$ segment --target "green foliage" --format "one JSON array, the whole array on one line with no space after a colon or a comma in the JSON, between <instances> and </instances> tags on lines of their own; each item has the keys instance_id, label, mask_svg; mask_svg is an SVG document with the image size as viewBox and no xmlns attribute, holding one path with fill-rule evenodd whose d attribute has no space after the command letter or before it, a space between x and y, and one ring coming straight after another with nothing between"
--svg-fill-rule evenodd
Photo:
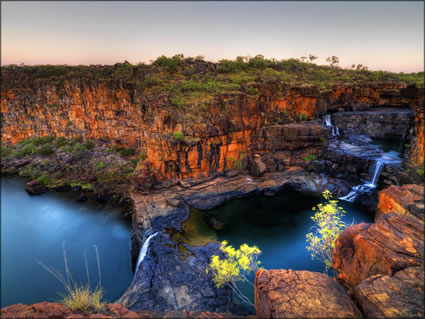
<instances>
[{"instance_id":1,"label":"green foliage","mask_svg":"<svg viewBox=\"0 0 425 319\"><path fill-rule=\"evenodd\" d=\"M65 137L58 137L54 142L55 147L61 147L67 144L67 141Z\"/></svg>"},{"instance_id":2,"label":"green foliage","mask_svg":"<svg viewBox=\"0 0 425 319\"><path fill-rule=\"evenodd\" d=\"M174 139L179 140L185 139L184 138L184 134L181 132L174 132L173 135Z\"/></svg>"},{"instance_id":3,"label":"green foliage","mask_svg":"<svg viewBox=\"0 0 425 319\"><path fill-rule=\"evenodd\" d=\"M419 176L423 177L424 175L424 169L419 169L416 171Z\"/></svg>"},{"instance_id":4,"label":"green foliage","mask_svg":"<svg viewBox=\"0 0 425 319\"><path fill-rule=\"evenodd\" d=\"M94 148L95 144L95 142L93 140L89 139L85 141L83 145L87 150L92 150Z\"/></svg>"},{"instance_id":5,"label":"green foliage","mask_svg":"<svg viewBox=\"0 0 425 319\"><path fill-rule=\"evenodd\" d=\"M38 183L45 185L47 185L48 184L50 180L49 176L48 176L44 174L40 176L36 179Z\"/></svg>"},{"instance_id":6,"label":"green foliage","mask_svg":"<svg viewBox=\"0 0 425 319\"><path fill-rule=\"evenodd\" d=\"M117 151L118 154L124 157L128 157L134 155L135 152L134 149L130 148L123 148L125 149L121 149Z\"/></svg>"},{"instance_id":7,"label":"green foliage","mask_svg":"<svg viewBox=\"0 0 425 319\"><path fill-rule=\"evenodd\" d=\"M86 191L90 191L94 190L94 189L93 185L89 183L85 183L77 181L73 181L75 182L71 182L70 185L72 187L81 187L82 190Z\"/></svg>"},{"instance_id":8,"label":"green foliage","mask_svg":"<svg viewBox=\"0 0 425 319\"><path fill-rule=\"evenodd\" d=\"M146 153L141 153L137 156L137 160L140 161L144 161L146 158Z\"/></svg>"},{"instance_id":9,"label":"green foliage","mask_svg":"<svg viewBox=\"0 0 425 319\"><path fill-rule=\"evenodd\" d=\"M246 90L245 90L248 95L255 96L259 95L259 90L257 88L253 87L247 87Z\"/></svg>"},{"instance_id":10,"label":"green foliage","mask_svg":"<svg viewBox=\"0 0 425 319\"><path fill-rule=\"evenodd\" d=\"M247 67L242 57L237 57L235 61L231 60L224 59L219 61L219 66L218 64L217 71L220 73L234 73L239 72L247 68Z\"/></svg>"},{"instance_id":11,"label":"green foliage","mask_svg":"<svg viewBox=\"0 0 425 319\"><path fill-rule=\"evenodd\" d=\"M180 107L184 106L187 102L187 99L183 96L179 95L181 96L176 96L170 99L170 101L172 104L177 106Z\"/></svg>"},{"instance_id":12,"label":"green foliage","mask_svg":"<svg viewBox=\"0 0 425 319\"><path fill-rule=\"evenodd\" d=\"M0 144L0 152L2 161L4 161L8 159L9 157L13 156L13 152L14 150L13 146L11 146L7 145L2 142Z\"/></svg>"},{"instance_id":13,"label":"green foliage","mask_svg":"<svg viewBox=\"0 0 425 319\"><path fill-rule=\"evenodd\" d=\"M177 71L179 67L183 62L184 55L183 57L182 53L177 55L172 56L174 57L169 58L163 55L155 60L154 65L157 65L165 68L167 72L168 72L172 73Z\"/></svg>"},{"instance_id":14,"label":"green foliage","mask_svg":"<svg viewBox=\"0 0 425 319\"><path fill-rule=\"evenodd\" d=\"M97 170L101 170L105 168L105 163L102 161L98 161L96 164L96 168Z\"/></svg>"},{"instance_id":15,"label":"green foliage","mask_svg":"<svg viewBox=\"0 0 425 319\"><path fill-rule=\"evenodd\" d=\"M156 77L150 77L142 81L137 81L136 83L136 87L137 89L142 91L146 89L161 85L163 82L162 80Z\"/></svg>"},{"instance_id":16,"label":"green foliage","mask_svg":"<svg viewBox=\"0 0 425 319\"><path fill-rule=\"evenodd\" d=\"M246 277L251 271L255 272L258 270L260 263L257 258L262 252L255 246L251 247L246 244L242 244L238 250L229 245L228 247L226 240L221 243L220 249L224 254L224 258L222 259L217 255L211 256L211 261L205 273L213 273L213 281L217 288L219 288L225 285L229 286L243 302L253 305L252 304L249 299L241 293L236 284L237 281L247 282L252 285L252 284Z\"/></svg>"},{"instance_id":17,"label":"green foliage","mask_svg":"<svg viewBox=\"0 0 425 319\"><path fill-rule=\"evenodd\" d=\"M81 136L77 136L75 137L74 137L69 140L69 144L72 145L76 144L77 143L81 143L83 142L83 138Z\"/></svg>"},{"instance_id":18,"label":"green foliage","mask_svg":"<svg viewBox=\"0 0 425 319\"><path fill-rule=\"evenodd\" d=\"M310 218L315 222L314 230L306 235L306 240L308 244L307 250L311 252L312 259L317 259L325 264L325 271L327 272L331 266L333 255L333 250L336 240L340 234L347 226L341 219L344 216L345 212L342 207L338 207L338 200L332 200L332 194L329 190L323 191L323 196L326 200L326 204L318 204L317 207L313 207L313 211L316 211L315 215Z\"/></svg>"},{"instance_id":19,"label":"green foliage","mask_svg":"<svg viewBox=\"0 0 425 319\"><path fill-rule=\"evenodd\" d=\"M134 170L134 167L130 163L126 162L125 163L119 162L114 162L110 164L103 169L98 171L96 175L97 182L97 186L106 188L110 185L115 185L127 184L130 177Z\"/></svg>"},{"instance_id":20,"label":"green foliage","mask_svg":"<svg viewBox=\"0 0 425 319\"><path fill-rule=\"evenodd\" d=\"M22 157L34 154L36 150L36 146L32 143L27 143L23 145L23 147L18 148L13 151L12 150L12 155L17 158L22 158Z\"/></svg>"},{"instance_id":21,"label":"green foliage","mask_svg":"<svg viewBox=\"0 0 425 319\"><path fill-rule=\"evenodd\" d=\"M237 170L241 170L243 167L243 157L241 157L238 159L230 155L229 160L231 164L231 168Z\"/></svg>"},{"instance_id":22,"label":"green foliage","mask_svg":"<svg viewBox=\"0 0 425 319\"><path fill-rule=\"evenodd\" d=\"M40 155L46 156L51 155L55 153L53 145L49 144L45 144L39 147L35 150L35 154Z\"/></svg>"},{"instance_id":23,"label":"green foliage","mask_svg":"<svg viewBox=\"0 0 425 319\"><path fill-rule=\"evenodd\" d=\"M87 155L87 151L85 147L81 144L78 142L74 144L72 148L72 155L74 159L80 160L86 156Z\"/></svg>"},{"instance_id":24,"label":"green foliage","mask_svg":"<svg viewBox=\"0 0 425 319\"><path fill-rule=\"evenodd\" d=\"M317 155L309 155L303 158L305 162L306 161L307 162L317 159Z\"/></svg>"},{"instance_id":25,"label":"green foliage","mask_svg":"<svg viewBox=\"0 0 425 319\"><path fill-rule=\"evenodd\" d=\"M56 107L57 108L61 106L59 103L50 103L46 104L46 107L52 108Z\"/></svg>"},{"instance_id":26,"label":"green foliage","mask_svg":"<svg viewBox=\"0 0 425 319\"><path fill-rule=\"evenodd\" d=\"M292 59L282 60L268 59L261 55L253 57L238 57L234 60L223 59L218 62L217 69L204 74L193 63L207 63L195 58L184 58L182 54L171 57L160 56L150 65L141 64L133 65L127 62L112 65L80 66L55 66L51 65L31 66L25 66L9 65L1 67L2 80L1 85L2 89L15 88L28 88L35 83L48 81L62 89L65 81L74 79L85 82L90 83L99 81L110 86L125 85L141 91L155 89L157 90L146 94L164 93L177 82L199 75L198 81L203 85L202 90L206 89L204 85L210 80L218 79L225 88L227 82L233 82L232 77L240 75L244 78L251 78L240 81L236 79L237 84L242 85L251 81L262 81L277 80L296 85L302 84L317 86L320 90L329 89L332 85L340 83L353 84L372 82L401 82L424 87L424 73L395 73L383 71L370 71L366 66L359 64L346 68L339 67L340 59L336 56L330 56L327 60L328 65L317 65L312 62L318 58L311 54L299 59ZM45 105L48 107L61 108L57 102ZM68 122L67 128L71 126L72 122ZM235 85L232 90L236 89Z\"/></svg>"},{"instance_id":27,"label":"green foliage","mask_svg":"<svg viewBox=\"0 0 425 319\"><path fill-rule=\"evenodd\" d=\"M71 146L73 145L68 145L70 144L66 145L63 147L63 150L66 152L72 152L73 147Z\"/></svg>"},{"instance_id":28,"label":"green foliage","mask_svg":"<svg viewBox=\"0 0 425 319\"><path fill-rule=\"evenodd\" d=\"M38 146L50 143L54 141L55 139L55 137L51 136L45 136L41 137L34 137L29 140L35 145Z\"/></svg>"},{"instance_id":29,"label":"green foliage","mask_svg":"<svg viewBox=\"0 0 425 319\"><path fill-rule=\"evenodd\" d=\"M321 142L326 142L327 140L324 136L320 136L319 139Z\"/></svg>"},{"instance_id":30,"label":"green foliage","mask_svg":"<svg viewBox=\"0 0 425 319\"><path fill-rule=\"evenodd\" d=\"M308 120L308 118L307 114L306 114L302 112L302 113L299 114L299 118L301 121L306 120Z\"/></svg>"}]
</instances>

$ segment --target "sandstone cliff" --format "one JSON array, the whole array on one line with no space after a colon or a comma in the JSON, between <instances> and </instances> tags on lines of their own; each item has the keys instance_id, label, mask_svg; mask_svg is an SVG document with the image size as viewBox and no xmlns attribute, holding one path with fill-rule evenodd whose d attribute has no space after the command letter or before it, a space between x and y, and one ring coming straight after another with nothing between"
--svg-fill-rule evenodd
<instances>
[{"instance_id":1,"label":"sandstone cliff","mask_svg":"<svg viewBox=\"0 0 425 319\"><path fill-rule=\"evenodd\" d=\"M151 96L135 88L116 87L94 82L90 84L72 79L61 84L52 84L47 81L23 88L11 88L1 93L2 142L15 143L34 135L41 136L51 135L68 137L77 136L88 138L107 138L117 145L136 148L147 156L141 171L141 182L147 176L153 176L157 180L175 177L181 178L206 176L214 172L242 166L249 166L253 153L260 153L270 170L281 170L284 166L300 164L304 156L319 155L327 133L308 122L329 111L357 110L375 106L412 106L416 113L416 130L417 141L413 147L411 160L418 165L423 157L423 116L419 106L423 100L423 92L411 87L401 88L399 84L383 85L366 85L354 87L341 86L325 91L309 87L291 87L280 82L259 82L254 85L259 94L254 96L243 93L224 93L214 95L208 104L180 107L173 105L169 97L163 95ZM298 126L285 126L290 123L302 123ZM266 155L277 152L275 156Z\"/></svg>"}]
</instances>

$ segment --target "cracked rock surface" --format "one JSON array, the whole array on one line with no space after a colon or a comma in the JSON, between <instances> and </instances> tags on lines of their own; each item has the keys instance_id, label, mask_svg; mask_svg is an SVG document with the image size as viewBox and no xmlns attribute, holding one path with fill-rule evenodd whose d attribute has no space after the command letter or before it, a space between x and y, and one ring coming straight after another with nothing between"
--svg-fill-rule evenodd
<instances>
[{"instance_id":1,"label":"cracked rock surface","mask_svg":"<svg viewBox=\"0 0 425 319\"><path fill-rule=\"evenodd\" d=\"M378 275L372 276L365 280L355 288L354 293L366 317L371 318L382 318L395 317L399 318L408 317L410 318L415 317L424 318L424 272L423 267L410 267L398 272L392 276Z\"/></svg>"},{"instance_id":2,"label":"cracked rock surface","mask_svg":"<svg viewBox=\"0 0 425 319\"><path fill-rule=\"evenodd\" d=\"M258 318L358 318L363 317L342 286L337 283L328 276L322 273L306 271L295 271L282 269L278 270L267 270L261 269L256 273L255 288L255 305Z\"/></svg>"}]
</instances>

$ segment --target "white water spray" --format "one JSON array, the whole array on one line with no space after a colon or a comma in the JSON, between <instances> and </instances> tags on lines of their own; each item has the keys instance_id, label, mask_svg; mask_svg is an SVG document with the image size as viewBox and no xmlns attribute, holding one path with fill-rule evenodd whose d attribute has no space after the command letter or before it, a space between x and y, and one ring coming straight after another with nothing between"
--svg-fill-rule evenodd
<instances>
[{"instance_id":1,"label":"white water spray","mask_svg":"<svg viewBox=\"0 0 425 319\"><path fill-rule=\"evenodd\" d=\"M149 236L148 237L143 244L139 254L135 270L135 275L136 275L138 268L140 264L143 260L146 255L149 245L150 240L158 234L156 231L154 234L152 234Z\"/></svg>"},{"instance_id":2,"label":"white water spray","mask_svg":"<svg viewBox=\"0 0 425 319\"><path fill-rule=\"evenodd\" d=\"M322 124L326 127L330 127L331 128L331 132L332 136L339 136L340 134L339 129L338 127L333 125L332 123L331 116L330 114L326 114L324 118L324 123Z\"/></svg>"},{"instance_id":3,"label":"white water spray","mask_svg":"<svg viewBox=\"0 0 425 319\"><path fill-rule=\"evenodd\" d=\"M352 189L348 194L338 199L348 201L352 203L359 193L366 193L375 188L376 188L380 175L384 166L384 163L378 160L374 163L373 169L373 173L372 180L363 184L355 186Z\"/></svg>"},{"instance_id":4,"label":"white water spray","mask_svg":"<svg viewBox=\"0 0 425 319\"><path fill-rule=\"evenodd\" d=\"M331 116L328 114L326 114L324 119L325 121L325 126L327 127L331 127L332 125L331 120Z\"/></svg>"}]
</instances>

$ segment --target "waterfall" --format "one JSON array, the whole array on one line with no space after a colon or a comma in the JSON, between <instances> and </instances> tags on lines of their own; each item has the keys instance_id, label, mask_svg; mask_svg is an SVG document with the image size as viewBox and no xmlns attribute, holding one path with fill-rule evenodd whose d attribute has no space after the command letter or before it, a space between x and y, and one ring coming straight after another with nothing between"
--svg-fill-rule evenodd
<instances>
[{"instance_id":1,"label":"waterfall","mask_svg":"<svg viewBox=\"0 0 425 319\"><path fill-rule=\"evenodd\" d=\"M366 185L372 188L375 188L379 179L381 173L384 165L384 163L378 160L374 163L373 176L371 183Z\"/></svg>"},{"instance_id":2,"label":"waterfall","mask_svg":"<svg viewBox=\"0 0 425 319\"><path fill-rule=\"evenodd\" d=\"M331 127L332 125L331 120L331 116L330 114L326 114L324 118L325 122L325 126L327 127Z\"/></svg>"},{"instance_id":3,"label":"waterfall","mask_svg":"<svg viewBox=\"0 0 425 319\"><path fill-rule=\"evenodd\" d=\"M136 275L138 268L140 264L143 260L146 254L149 247L149 241L159 233L155 232L156 233L152 234L149 236L148 237L143 244L139 254L135 270L135 275Z\"/></svg>"},{"instance_id":4,"label":"waterfall","mask_svg":"<svg viewBox=\"0 0 425 319\"><path fill-rule=\"evenodd\" d=\"M360 185L354 186L350 192L346 195L338 199L348 201L352 203L359 193L366 193L370 191L372 189L376 188L380 175L384 166L384 162L377 160L376 160L373 167L373 171L372 180Z\"/></svg>"},{"instance_id":5,"label":"waterfall","mask_svg":"<svg viewBox=\"0 0 425 319\"><path fill-rule=\"evenodd\" d=\"M332 136L339 136L340 134L339 129L338 127L333 125L332 123L331 116L330 114L326 114L324 118L324 123L322 124L326 127L330 127L331 128L331 132Z\"/></svg>"}]
</instances>

